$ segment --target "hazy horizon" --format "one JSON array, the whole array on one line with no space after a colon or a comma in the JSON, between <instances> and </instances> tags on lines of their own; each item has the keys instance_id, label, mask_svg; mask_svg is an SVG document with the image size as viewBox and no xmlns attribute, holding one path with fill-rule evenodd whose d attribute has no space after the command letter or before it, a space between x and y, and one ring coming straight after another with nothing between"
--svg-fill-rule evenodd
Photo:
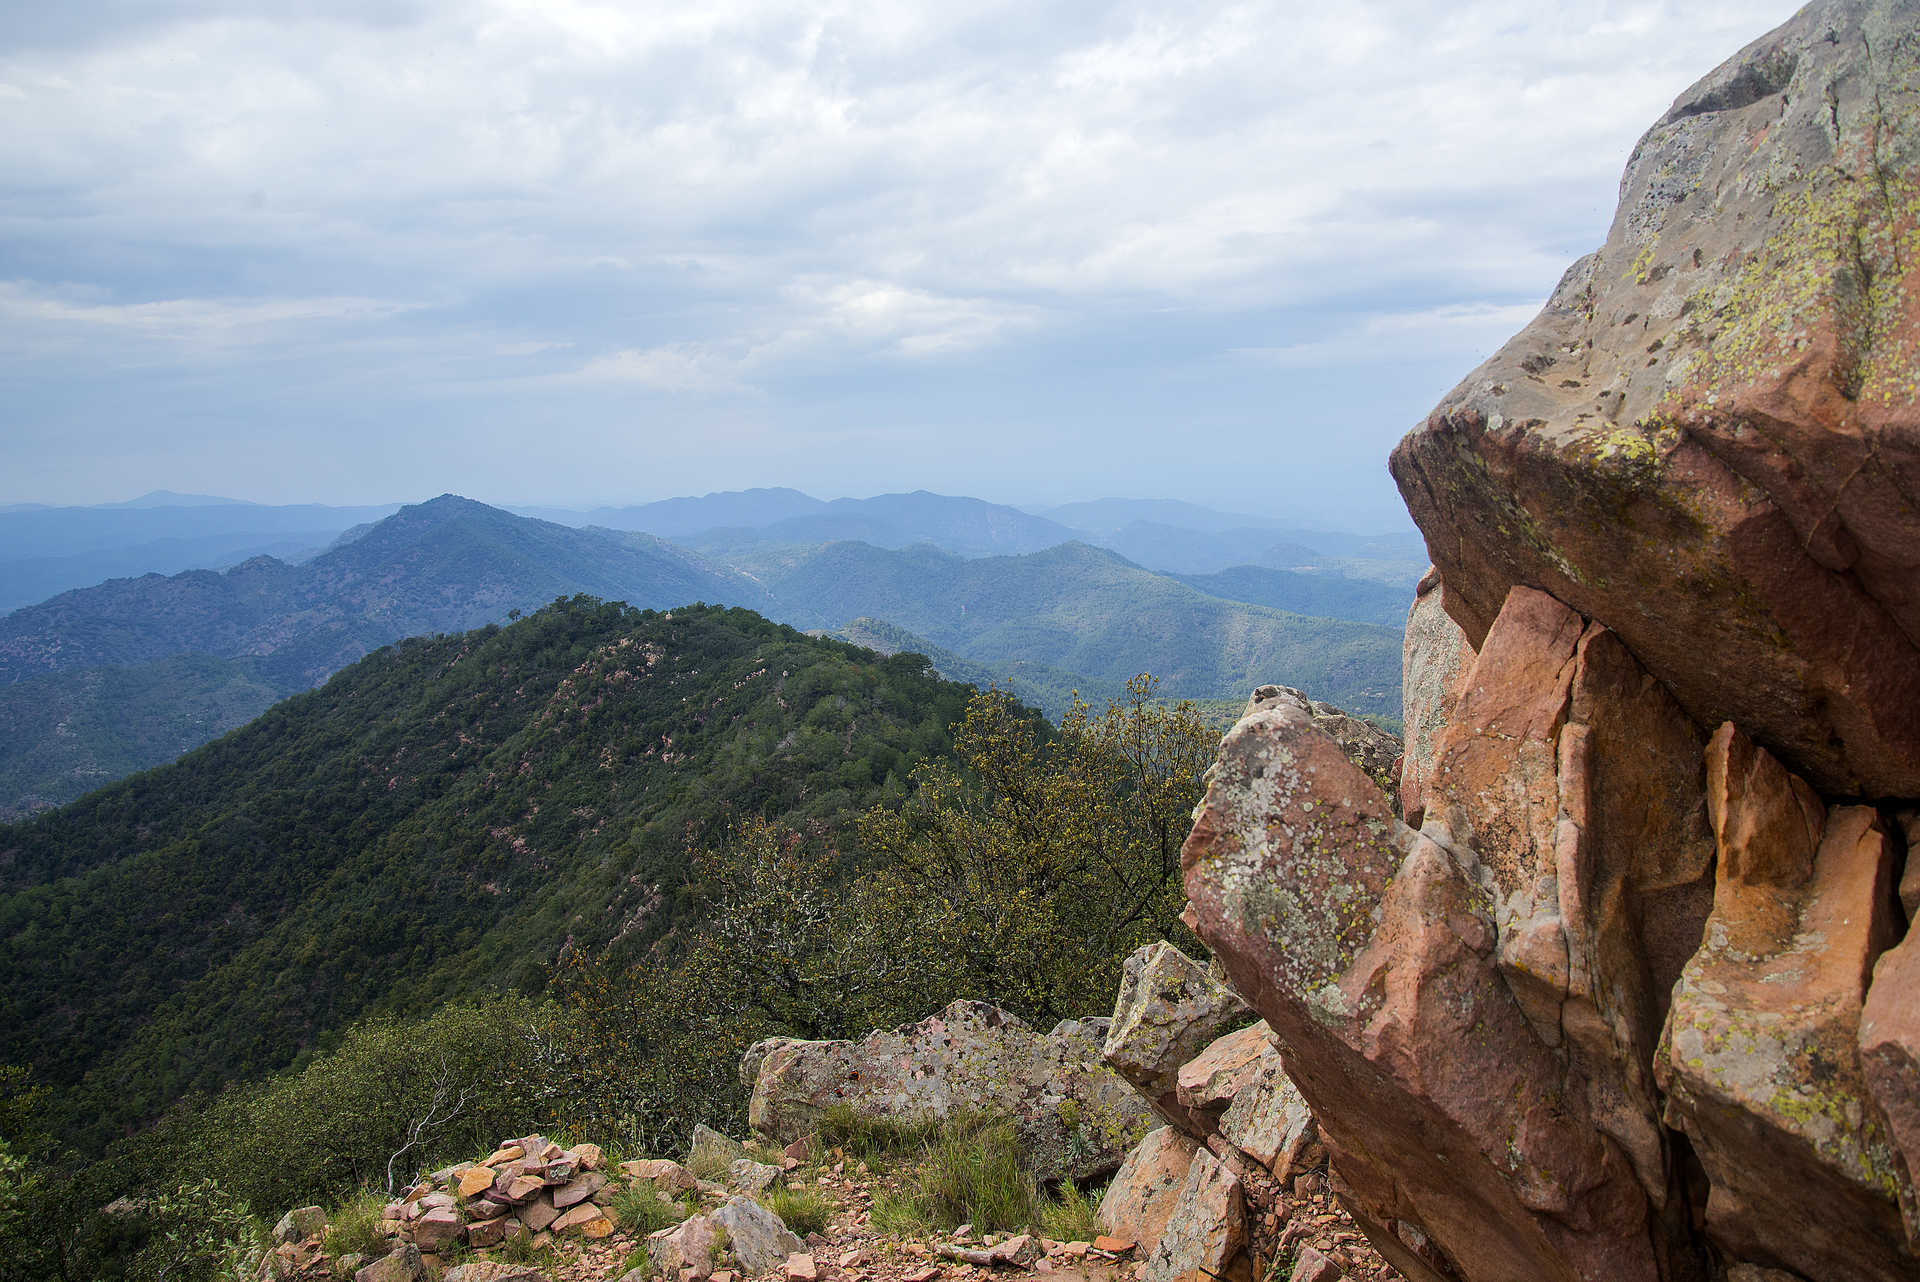
<instances>
[{"instance_id":1,"label":"hazy horizon","mask_svg":"<svg viewBox=\"0 0 1920 1282\"><path fill-rule=\"evenodd\" d=\"M836 3L803 11L767 0L668 11L494 0L414 0L395 6L79 0L0 13L0 385L8 403L9 500L88 504L157 489L352 505L450 491L497 503L589 507L776 484L830 496L928 489L1030 506L1137 493L1371 528L1405 523L1384 459L1437 400L1534 314L1568 264L1601 243L1633 142L1688 85L1792 13L1788 0L1420 3L1378 0L1314 12L1114 0L1069 6Z\"/></svg>"}]
</instances>

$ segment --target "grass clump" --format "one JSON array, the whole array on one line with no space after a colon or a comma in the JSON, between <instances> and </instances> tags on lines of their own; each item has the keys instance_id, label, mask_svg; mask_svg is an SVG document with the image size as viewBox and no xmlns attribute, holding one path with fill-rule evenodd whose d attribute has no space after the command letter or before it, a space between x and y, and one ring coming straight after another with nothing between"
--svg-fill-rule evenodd
<instances>
[{"instance_id":1,"label":"grass clump","mask_svg":"<svg viewBox=\"0 0 1920 1282\"><path fill-rule=\"evenodd\" d=\"M831 1214L831 1205L814 1189L796 1189L781 1185L769 1190L761 1199L764 1206L782 1220L792 1232L804 1238L809 1234L824 1232Z\"/></svg>"},{"instance_id":2,"label":"grass clump","mask_svg":"<svg viewBox=\"0 0 1920 1282\"><path fill-rule=\"evenodd\" d=\"M838 1104L829 1108L823 1116L816 1140L819 1150L841 1148L864 1161L877 1165L889 1159L921 1154L951 1125L932 1118L884 1118L859 1115L849 1104Z\"/></svg>"},{"instance_id":3,"label":"grass clump","mask_svg":"<svg viewBox=\"0 0 1920 1282\"><path fill-rule=\"evenodd\" d=\"M385 1254L388 1242L381 1230L385 1199L377 1190L363 1189L328 1216L328 1225L324 1238L324 1249L327 1255L335 1257L346 1254L377 1256Z\"/></svg>"},{"instance_id":4,"label":"grass clump","mask_svg":"<svg viewBox=\"0 0 1920 1282\"><path fill-rule=\"evenodd\" d=\"M1098 1217L1099 1198L1093 1197L1070 1180L1063 1180L1054 1194L1043 1198L1039 1226L1044 1236L1061 1241L1090 1240L1106 1232Z\"/></svg>"},{"instance_id":5,"label":"grass clump","mask_svg":"<svg viewBox=\"0 0 1920 1282\"><path fill-rule=\"evenodd\" d=\"M907 1233L929 1228L950 1229L968 1221L981 1231L1021 1230L1038 1224L1044 1200L1031 1173L1025 1168L1013 1124L1008 1121L965 1117L935 1127L899 1192L876 1199L874 1219L884 1231Z\"/></svg>"},{"instance_id":6,"label":"grass clump","mask_svg":"<svg viewBox=\"0 0 1920 1282\"><path fill-rule=\"evenodd\" d=\"M691 1203L663 1200L650 1184L644 1183L621 1190L612 1200L610 1208L621 1229L636 1236L643 1236L678 1224L695 1213Z\"/></svg>"}]
</instances>

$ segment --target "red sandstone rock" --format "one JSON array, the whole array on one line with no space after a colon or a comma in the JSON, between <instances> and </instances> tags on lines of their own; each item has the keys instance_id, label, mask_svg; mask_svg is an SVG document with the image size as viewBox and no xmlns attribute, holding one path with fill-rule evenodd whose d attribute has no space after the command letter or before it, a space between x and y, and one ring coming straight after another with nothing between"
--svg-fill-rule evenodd
<instances>
[{"instance_id":1,"label":"red sandstone rock","mask_svg":"<svg viewBox=\"0 0 1920 1282\"><path fill-rule=\"evenodd\" d=\"M1107 1189L1099 1208L1099 1220L1113 1238L1138 1243L1144 1253L1154 1251L1178 1200L1197 1150L1194 1140L1171 1127L1160 1127L1149 1134L1129 1155Z\"/></svg>"},{"instance_id":2,"label":"red sandstone rock","mask_svg":"<svg viewBox=\"0 0 1920 1282\"><path fill-rule=\"evenodd\" d=\"M1387 799L1293 708L1273 706L1246 716L1224 740L1219 766L1182 857L1199 932L1225 965L1233 985L1268 1021L1362 1214L1376 1225L1411 1219L1447 1251L1469 1279L1658 1278L1647 1200L1623 1154L1594 1126L1579 1082L1532 1031L1495 968L1496 936L1475 860L1398 827Z\"/></svg>"},{"instance_id":3,"label":"red sandstone rock","mask_svg":"<svg viewBox=\"0 0 1920 1282\"><path fill-rule=\"evenodd\" d=\"M1736 1259L1783 1264L1804 1276L1843 1282L1868 1282L1911 1274L1920 1264L1908 1251L1898 1205L1912 1186L1868 1089L1859 1054L1862 1003L1875 962L1895 935L1892 851L1875 811L1854 805L1823 814L1817 797L1729 725L1714 735L1708 754L1709 798L1720 851L1714 907L1703 946L1686 967L1674 998L1660 1070L1670 1124L1685 1129L1712 1185L1706 1208L1708 1230Z\"/></svg>"}]
</instances>

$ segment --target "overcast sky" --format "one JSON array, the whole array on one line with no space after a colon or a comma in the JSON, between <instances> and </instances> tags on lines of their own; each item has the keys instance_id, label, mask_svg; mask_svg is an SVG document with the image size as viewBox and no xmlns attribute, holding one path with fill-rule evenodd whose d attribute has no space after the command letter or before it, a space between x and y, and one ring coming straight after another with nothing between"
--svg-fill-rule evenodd
<instances>
[{"instance_id":1,"label":"overcast sky","mask_svg":"<svg viewBox=\"0 0 1920 1282\"><path fill-rule=\"evenodd\" d=\"M95 502L162 487L272 501L407 501L450 490L493 502L621 503L749 485L790 484L825 497L921 487L1026 504L1113 495L1169 497L1383 528L1402 519L1383 462L1393 442L1535 311L1569 261L1601 242L1631 145L1684 87L1797 7L1774 0L1284 4L706 0L671 4L530 0L63 0L0 7L0 501Z\"/></svg>"}]
</instances>

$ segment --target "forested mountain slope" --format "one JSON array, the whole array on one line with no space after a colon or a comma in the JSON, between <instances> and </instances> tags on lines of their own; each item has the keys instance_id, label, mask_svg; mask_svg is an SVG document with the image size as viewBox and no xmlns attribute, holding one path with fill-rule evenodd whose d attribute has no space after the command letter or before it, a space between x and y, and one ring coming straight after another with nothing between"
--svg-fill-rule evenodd
<instances>
[{"instance_id":1,"label":"forested mountain slope","mask_svg":"<svg viewBox=\"0 0 1920 1282\"><path fill-rule=\"evenodd\" d=\"M578 592L660 609L700 600L754 606L763 600L753 583L650 536L605 530L580 530L523 518L451 495L404 509L368 527L365 533L298 567L262 556L229 570L116 580L68 593L0 618L0 685L49 671L144 663L178 653L258 657L264 676L290 690L310 685L381 645L405 636L464 630Z\"/></svg>"},{"instance_id":2,"label":"forested mountain slope","mask_svg":"<svg viewBox=\"0 0 1920 1282\"><path fill-rule=\"evenodd\" d=\"M1105 698L1139 672L1153 672L1169 697L1216 697L1270 682L1290 684L1355 712L1398 713L1400 631L1365 623L1309 617L1207 595L1183 583L1142 569L1111 552L1075 543L1020 557L962 559L925 546L894 552L858 543L832 544L762 577L780 617L811 627L832 628L862 616L885 620L967 660L1018 677L1040 670L1048 680L1077 680L1084 694ZM1046 700L1050 712L1065 692L1056 690Z\"/></svg>"},{"instance_id":3,"label":"forested mountain slope","mask_svg":"<svg viewBox=\"0 0 1920 1282\"><path fill-rule=\"evenodd\" d=\"M914 763L947 753L968 689L935 679L917 656L893 658L797 633L745 611L709 607L652 614L583 599L558 603L513 626L391 646L187 757L0 833L0 1063L28 1063L54 1084L91 1083L109 1122L142 1118L184 1091L278 1068L367 1010L424 1011L460 993L498 985L537 988L563 944L650 940L671 920L682 849L745 814L833 826L882 799L899 797Z\"/></svg>"}]
</instances>

